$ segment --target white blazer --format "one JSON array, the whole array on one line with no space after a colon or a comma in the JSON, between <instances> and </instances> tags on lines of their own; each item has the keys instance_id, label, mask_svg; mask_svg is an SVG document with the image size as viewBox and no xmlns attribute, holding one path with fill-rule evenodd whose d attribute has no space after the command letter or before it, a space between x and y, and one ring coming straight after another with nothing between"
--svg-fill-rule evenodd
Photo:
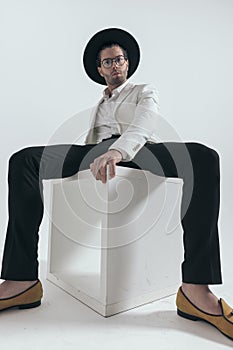
<instances>
[{"instance_id":1,"label":"white blazer","mask_svg":"<svg viewBox=\"0 0 233 350\"><path fill-rule=\"evenodd\" d=\"M114 117L119 126L121 136L108 148L111 149L115 149L121 152L123 155L122 161L129 161L133 159L138 151L141 149L146 142L156 143L156 126L159 115L159 103L156 89L152 85L146 84L140 84L136 85L130 82L122 90L116 100L114 111ZM102 98L94 108L91 114L90 128L85 141L86 144L97 144L98 135L95 127L95 123L99 104L104 100Z\"/></svg>"}]
</instances>

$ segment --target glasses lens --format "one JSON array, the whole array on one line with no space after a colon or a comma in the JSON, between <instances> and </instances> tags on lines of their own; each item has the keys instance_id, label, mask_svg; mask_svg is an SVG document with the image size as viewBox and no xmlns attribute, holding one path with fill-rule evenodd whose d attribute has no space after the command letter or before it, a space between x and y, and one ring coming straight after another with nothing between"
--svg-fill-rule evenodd
<instances>
[{"instance_id":1,"label":"glasses lens","mask_svg":"<svg viewBox=\"0 0 233 350\"><path fill-rule=\"evenodd\" d=\"M118 65L122 66L124 64L125 60L123 56L119 56L117 57L116 57L115 61L117 65Z\"/></svg>"},{"instance_id":2,"label":"glasses lens","mask_svg":"<svg viewBox=\"0 0 233 350\"><path fill-rule=\"evenodd\" d=\"M106 68L110 68L112 65L112 60L110 59L104 59L103 62L102 61L104 67Z\"/></svg>"}]
</instances>

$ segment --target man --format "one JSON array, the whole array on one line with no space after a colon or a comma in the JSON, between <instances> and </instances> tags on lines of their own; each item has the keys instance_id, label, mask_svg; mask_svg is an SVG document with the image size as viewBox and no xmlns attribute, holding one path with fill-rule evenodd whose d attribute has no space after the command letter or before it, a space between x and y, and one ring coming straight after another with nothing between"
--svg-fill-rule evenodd
<instances>
[{"instance_id":1,"label":"man","mask_svg":"<svg viewBox=\"0 0 233 350\"><path fill-rule=\"evenodd\" d=\"M126 80L132 76L139 64L140 51L136 40L126 31L114 27L96 33L89 41L84 52L84 67L89 77L96 82L107 86L103 97L96 108L86 140L86 146L72 145L58 145L43 147L28 147L12 155L9 164L9 220L3 259L1 278L5 280L0 286L0 310L13 307L28 308L39 306L42 298L42 287L38 277L37 247L39 226L43 215L42 180L71 176L80 170L89 168L96 179L106 183L106 169L108 163L110 171L110 177L114 177L116 172L116 164L148 170L156 174L169 177L181 177L184 181L181 211L181 218L184 234L184 260L182 264L182 285L177 294L177 311L180 316L193 320L205 320L218 328L224 334L233 340L233 317L231 308L221 299L219 300L209 289L208 284L221 284L221 274L217 220L218 222L220 177L219 172L219 158L217 152L201 144L173 142L156 143L156 127L159 114L158 99L155 89L149 85L134 85Z\"/></svg>"}]
</instances>

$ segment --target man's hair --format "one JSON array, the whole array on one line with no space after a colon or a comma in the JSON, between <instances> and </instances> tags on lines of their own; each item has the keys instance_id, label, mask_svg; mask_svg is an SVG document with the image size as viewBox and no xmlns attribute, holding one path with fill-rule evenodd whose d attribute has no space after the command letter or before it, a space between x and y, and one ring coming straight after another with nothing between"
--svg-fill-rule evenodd
<instances>
[{"instance_id":1,"label":"man's hair","mask_svg":"<svg viewBox=\"0 0 233 350\"><path fill-rule=\"evenodd\" d=\"M117 43L113 42L108 42L110 43L105 43L99 50L97 55L96 62L97 66L100 67L101 65L101 51L107 48L110 48L114 46L117 46L121 48L124 56L126 60L128 60L128 56L127 52L122 46Z\"/></svg>"}]
</instances>

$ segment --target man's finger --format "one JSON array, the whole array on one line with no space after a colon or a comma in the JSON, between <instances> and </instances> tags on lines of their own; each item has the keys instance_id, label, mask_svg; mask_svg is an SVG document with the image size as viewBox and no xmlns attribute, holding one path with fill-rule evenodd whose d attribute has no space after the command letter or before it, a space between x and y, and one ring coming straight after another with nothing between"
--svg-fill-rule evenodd
<instances>
[{"instance_id":1,"label":"man's finger","mask_svg":"<svg viewBox=\"0 0 233 350\"><path fill-rule=\"evenodd\" d=\"M100 175L101 179L102 182L106 183L107 177L106 172L107 174L107 163L103 164L102 164L101 168L99 170Z\"/></svg>"},{"instance_id":2,"label":"man's finger","mask_svg":"<svg viewBox=\"0 0 233 350\"><path fill-rule=\"evenodd\" d=\"M108 162L109 166L109 174L110 178L113 178L115 176L116 172L116 167L115 162L116 161L112 160Z\"/></svg>"}]
</instances>

